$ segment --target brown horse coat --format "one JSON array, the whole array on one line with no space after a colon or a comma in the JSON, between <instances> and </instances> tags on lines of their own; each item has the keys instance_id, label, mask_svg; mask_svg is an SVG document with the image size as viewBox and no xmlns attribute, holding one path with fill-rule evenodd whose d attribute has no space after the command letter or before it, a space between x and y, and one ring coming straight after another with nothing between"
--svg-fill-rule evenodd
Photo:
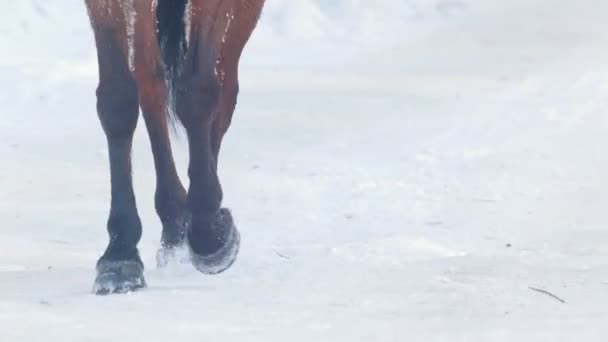
<instances>
[{"instance_id":1,"label":"brown horse coat","mask_svg":"<svg viewBox=\"0 0 608 342\"><path fill-rule=\"evenodd\" d=\"M123 292L145 286L142 263L136 246L142 234L132 186L130 152L140 108L149 134L157 176L155 205L163 226L163 231L158 259L160 264L166 263L177 247L185 244L189 247L194 265L203 273L218 273L228 268L236 257L240 239L229 211L221 208L222 192L217 173L217 160L222 139L230 124L238 93L238 65L241 54L256 25L265 0L85 0L95 37L99 66L99 85L97 91L97 109L99 118L107 137L110 159L112 199L108 227L110 242L104 254L99 260L95 291L99 293ZM190 185L186 192L177 174L172 154L168 126L168 112L175 112L176 119L182 123L188 136L190 155L189 171Z\"/></svg>"}]
</instances>

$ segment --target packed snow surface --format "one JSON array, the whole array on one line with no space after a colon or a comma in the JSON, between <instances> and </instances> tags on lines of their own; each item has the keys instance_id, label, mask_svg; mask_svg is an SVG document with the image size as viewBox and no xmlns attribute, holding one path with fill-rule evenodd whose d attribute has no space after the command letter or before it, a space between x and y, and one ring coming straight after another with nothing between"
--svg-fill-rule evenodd
<instances>
[{"instance_id":1,"label":"packed snow surface","mask_svg":"<svg viewBox=\"0 0 608 342\"><path fill-rule=\"evenodd\" d=\"M134 294L100 297L91 294L94 266L107 241L105 223L109 207L109 175L105 140L95 112L96 55L83 1L4 1L0 17L0 341L396 341L604 341L608 330L608 4L606 0L270 0L241 62L241 94L233 123L223 145L220 167L226 205L232 209L242 234L242 254L233 268L220 276L203 276L186 264L157 270L153 257L159 244L160 224L153 207L155 176L145 130L141 121L134 150L134 178L144 233L140 246L149 288ZM175 135L175 153L184 181L188 155L185 138Z\"/></svg>"}]
</instances>

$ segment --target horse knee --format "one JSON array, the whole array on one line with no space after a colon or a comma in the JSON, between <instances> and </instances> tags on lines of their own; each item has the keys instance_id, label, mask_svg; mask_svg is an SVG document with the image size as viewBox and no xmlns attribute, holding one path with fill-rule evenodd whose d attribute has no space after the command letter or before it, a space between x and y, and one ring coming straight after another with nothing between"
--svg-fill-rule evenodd
<instances>
[{"instance_id":1,"label":"horse knee","mask_svg":"<svg viewBox=\"0 0 608 342\"><path fill-rule=\"evenodd\" d=\"M100 82L97 92L97 109L99 117L104 129L108 133L114 135L123 135L133 131L137 123L138 109L138 104L137 93L135 83L131 80L122 80L111 82Z\"/></svg>"},{"instance_id":2,"label":"horse knee","mask_svg":"<svg viewBox=\"0 0 608 342\"><path fill-rule=\"evenodd\" d=\"M104 130L108 136L128 136L132 134L136 126L139 108L137 89L137 85L128 65L126 58L120 47L117 37L111 31L107 30L97 33L99 42L98 50L99 68L99 84L96 92L97 98L97 111Z\"/></svg>"},{"instance_id":3,"label":"horse knee","mask_svg":"<svg viewBox=\"0 0 608 342\"><path fill-rule=\"evenodd\" d=\"M136 86L133 80L122 79L124 80L119 80L100 82L97 91L97 110L100 121L104 130L108 136L117 137L123 137L132 135L136 127L139 109Z\"/></svg>"}]
</instances>

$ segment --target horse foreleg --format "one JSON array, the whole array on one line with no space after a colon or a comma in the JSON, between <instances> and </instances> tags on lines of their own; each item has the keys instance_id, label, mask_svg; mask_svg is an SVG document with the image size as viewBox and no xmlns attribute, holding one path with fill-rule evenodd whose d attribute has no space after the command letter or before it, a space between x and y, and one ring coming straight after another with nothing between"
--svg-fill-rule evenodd
<instances>
[{"instance_id":1,"label":"horse foreleg","mask_svg":"<svg viewBox=\"0 0 608 342\"><path fill-rule=\"evenodd\" d=\"M188 241L194 266L201 272L209 274L219 273L229 268L236 258L240 242L240 236L233 222L231 214L227 209L220 209L223 195L217 172L217 159L214 147L214 120L220 97L221 86L214 72L215 62L214 52L203 36L197 34L192 36L188 52L183 67L183 72L176 82L175 96L177 113L186 130L188 137L190 157L188 172L190 183L188 194L188 205L192 214L192 220L188 235Z\"/></svg>"},{"instance_id":2,"label":"horse foreleg","mask_svg":"<svg viewBox=\"0 0 608 342\"><path fill-rule=\"evenodd\" d=\"M105 252L97 263L97 275L93 291L100 294L131 291L145 286L143 275L143 266L137 247L142 231L141 223L137 211L131 173L131 151L133 136L138 121L138 103L136 83L130 71L126 55L126 43L124 28L116 25L115 19L105 17L106 10L103 6L118 6L118 4L91 0L86 2L90 11L97 49L99 68L99 84L97 90L97 109L99 118L107 139L111 174L111 207L107 226L110 241Z\"/></svg>"}]
</instances>

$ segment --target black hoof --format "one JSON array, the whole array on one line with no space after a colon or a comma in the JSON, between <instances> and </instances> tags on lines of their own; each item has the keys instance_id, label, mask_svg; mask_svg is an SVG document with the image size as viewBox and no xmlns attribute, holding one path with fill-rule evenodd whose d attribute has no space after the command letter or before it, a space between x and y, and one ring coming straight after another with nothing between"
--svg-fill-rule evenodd
<instances>
[{"instance_id":1,"label":"black hoof","mask_svg":"<svg viewBox=\"0 0 608 342\"><path fill-rule=\"evenodd\" d=\"M235 262L240 246L240 235L233 221L232 216L229 210L223 208L218 211L212 224L211 231L214 235L204 237L200 236L193 236L193 233L188 234L188 239L192 263L199 272L206 274L218 274L228 269ZM219 247L210 252L206 247L210 245L205 243L204 238L217 240Z\"/></svg>"},{"instance_id":2,"label":"black hoof","mask_svg":"<svg viewBox=\"0 0 608 342\"><path fill-rule=\"evenodd\" d=\"M93 292L98 295L103 295L132 292L146 287L146 283L143 274L144 269L143 264L139 261L127 260L129 261L107 261L101 260L97 266L97 276L94 283Z\"/></svg>"}]
</instances>

